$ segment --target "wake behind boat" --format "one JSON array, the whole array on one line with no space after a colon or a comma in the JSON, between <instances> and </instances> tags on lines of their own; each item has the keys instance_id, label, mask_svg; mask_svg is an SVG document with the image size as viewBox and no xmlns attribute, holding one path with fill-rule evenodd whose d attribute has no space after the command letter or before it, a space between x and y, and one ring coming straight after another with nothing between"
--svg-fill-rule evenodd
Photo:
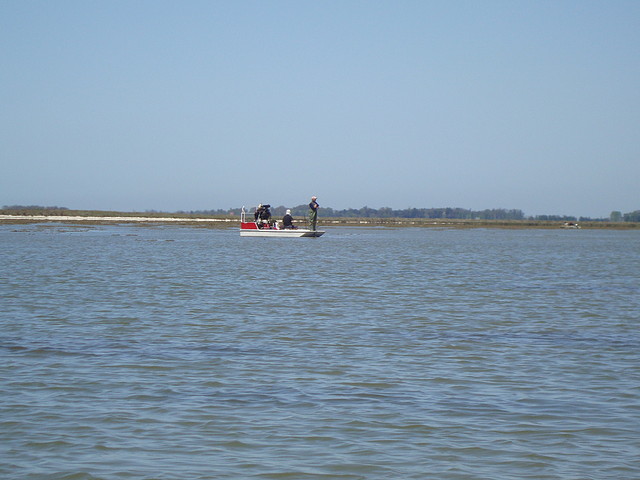
<instances>
[{"instance_id":1,"label":"wake behind boat","mask_svg":"<svg viewBox=\"0 0 640 480\"><path fill-rule=\"evenodd\" d=\"M253 221L247 221L245 211L243 206L241 213L240 236L253 237L275 237L288 238L311 237L321 237L326 231L316 230L311 230L307 228L280 228L278 222L274 222L273 225L260 223Z\"/></svg>"}]
</instances>

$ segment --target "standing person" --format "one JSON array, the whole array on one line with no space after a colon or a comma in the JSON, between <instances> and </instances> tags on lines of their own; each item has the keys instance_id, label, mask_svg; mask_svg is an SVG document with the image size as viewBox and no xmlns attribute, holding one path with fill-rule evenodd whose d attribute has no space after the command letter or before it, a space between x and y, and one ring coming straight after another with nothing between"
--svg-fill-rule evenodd
<instances>
[{"instance_id":1,"label":"standing person","mask_svg":"<svg viewBox=\"0 0 640 480\"><path fill-rule=\"evenodd\" d=\"M310 228L312 231L316 231L317 217L318 213L319 205L316 200L317 200L317 196L312 196L309 205L309 216Z\"/></svg>"},{"instance_id":2,"label":"standing person","mask_svg":"<svg viewBox=\"0 0 640 480\"><path fill-rule=\"evenodd\" d=\"M262 209L259 215L259 218L263 226L270 226L271 224L271 217L270 206L272 205L266 204L262 204Z\"/></svg>"},{"instance_id":3,"label":"standing person","mask_svg":"<svg viewBox=\"0 0 640 480\"><path fill-rule=\"evenodd\" d=\"M263 206L262 204L259 204L256 208L255 210L254 217L255 222L257 223L260 217L260 213L262 212Z\"/></svg>"}]
</instances>

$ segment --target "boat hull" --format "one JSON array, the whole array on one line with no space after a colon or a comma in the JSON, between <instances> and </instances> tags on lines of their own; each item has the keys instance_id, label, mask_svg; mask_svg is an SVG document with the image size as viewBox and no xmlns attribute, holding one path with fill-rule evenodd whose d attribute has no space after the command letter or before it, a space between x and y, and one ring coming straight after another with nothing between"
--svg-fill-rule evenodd
<instances>
[{"instance_id":1,"label":"boat hull","mask_svg":"<svg viewBox=\"0 0 640 480\"><path fill-rule=\"evenodd\" d=\"M319 230L315 231L304 229L278 229L280 230L272 229L240 229L240 236L245 237L267 237L290 238L313 237L321 237L325 232Z\"/></svg>"},{"instance_id":2,"label":"boat hull","mask_svg":"<svg viewBox=\"0 0 640 480\"><path fill-rule=\"evenodd\" d=\"M319 230L311 230L307 228L303 228L283 229L277 228L277 224L272 225L267 225L263 228L259 228L258 223L249 221L246 221L244 206L241 215L240 232L240 236L245 237L271 237L290 238L313 237L321 237L326 232Z\"/></svg>"}]
</instances>

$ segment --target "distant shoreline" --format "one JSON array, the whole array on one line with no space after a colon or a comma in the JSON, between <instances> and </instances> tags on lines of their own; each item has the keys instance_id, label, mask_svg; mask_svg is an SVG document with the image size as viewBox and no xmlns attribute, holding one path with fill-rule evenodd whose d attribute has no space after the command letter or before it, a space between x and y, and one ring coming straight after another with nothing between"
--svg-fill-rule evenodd
<instances>
[{"instance_id":1,"label":"distant shoreline","mask_svg":"<svg viewBox=\"0 0 640 480\"><path fill-rule=\"evenodd\" d=\"M60 213L56 215L28 214L0 214L0 224L26 224L50 222L63 223L102 224L128 223L147 224L170 224L195 225L212 228L228 228L238 225L240 220L238 216L192 216L188 214L177 214L169 216L159 214L144 215L133 213L127 213L105 212L101 214L83 215L76 212L69 212L69 214ZM565 223L561 221L518 220L481 220L386 218L319 218L321 225L331 227L378 227L401 228L415 227L420 228L488 228L511 229L562 229ZM605 229L632 230L640 228L640 223L632 222L597 222L589 221L579 223L581 229ZM300 225L306 223L306 219L298 218L296 223Z\"/></svg>"},{"instance_id":2,"label":"distant shoreline","mask_svg":"<svg viewBox=\"0 0 640 480\"><path fill-rule=\"evenodd\" d=\"M20 223L27 222L48 222L52 221L63 222L82 222L95 223L108 222L123 223L132 222L136 223L143 222L168 223L215 223L220 222L225 223L236 222L239 220L230 219L208 218L172 217L149 217L117 215L92 216L74 215L10 215L2 214L0 217L0 223L9 223L16 222Z\"/></svg>"}]
</instances>

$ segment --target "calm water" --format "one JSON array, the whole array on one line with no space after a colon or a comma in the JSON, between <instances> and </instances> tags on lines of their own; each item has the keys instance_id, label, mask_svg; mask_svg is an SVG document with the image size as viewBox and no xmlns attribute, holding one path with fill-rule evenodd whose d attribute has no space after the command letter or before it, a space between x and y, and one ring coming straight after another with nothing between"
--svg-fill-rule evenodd
<instances>
[{"instance_id":1,"label":"calm water","mask_svg":"<svg viewBox=\"0 0 640 480\"><path fill-rule=\"evenodd\" d=\"M46 225L0 225L0 479L493 479L640 479L640 232L534 230L332 229L320 239L274 239L240 238L237 230L176 227Z\"/></svg>"}]
</instances>

